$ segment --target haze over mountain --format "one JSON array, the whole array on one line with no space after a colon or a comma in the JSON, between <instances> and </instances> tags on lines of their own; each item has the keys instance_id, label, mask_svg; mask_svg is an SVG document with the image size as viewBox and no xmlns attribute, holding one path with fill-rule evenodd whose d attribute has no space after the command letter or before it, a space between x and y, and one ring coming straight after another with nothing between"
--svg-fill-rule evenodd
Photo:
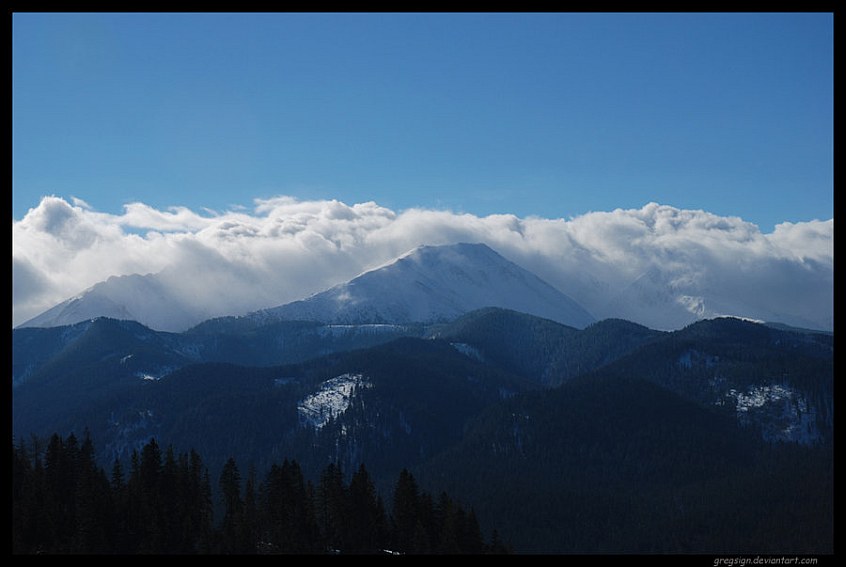
<instances>
[{"instance_id":1,"label":"haze over mountain","mask_svg":"<svg viewBox=\"0 0 846 567\"><path fill-rule=\"evenodd\" d=\"M410 210L397 213L373 203L349 205L335 201L300 201L283 197L258 202L253 213L242 210L202 216L185 209L159 211L139 203L128 205L123 215L108 215L50 196L13 225L13 325L21 325L69 298L90 294L84 291L114 275L148 274L141 280L114 281L95 291L90 310L77 301L35 321L69 322L73 313L79 317L120 316L122 308L142 322L161 329L182 330L208 317L239 315L302 300L391 262L418 246L480 242L552 285L598 319L620 317L656 329L673 330L703 318L729 315L830 331L833 324L833 220L778 224L770 234L741 219L650 203L640 209L593 212L571 219L518 218L512 215L475 216L444 211ZM154 305L169 319L163 327Z\"/></svg>"},{"instance_id":2,"label":"haze over mountain","mask_svg":"<svg viewBox=\"0 0 846 567\"><path fill-rule=\"evenodd\" d=\"M380 323L402 324L414 322L427 323L450 320L472 310L484 307L503 307L551 319L581 329L595 319L573 300L536 276L504 258L484 244L459 243L454 245L419 247L389 264L362 274L350 281L303 300L253 313L247 316L260 320L298 320L345 324ZM155 275L112 277L28 321L20 327L51 327L72 324L100 317L139 321L152 329L180 332L210 317L209 313L193 306L176 296Z\"/></svg>"},{"instance_id":3,"label":"haze over mountain","mask_svg":"<svg viewBox=\"0 0 846 567\"><path fill-rule=\"evenodd\" d=\"M309 320L338 324L434 322L451 320L467 312L484 307L502 307L550 319L577 328L583 328L593 322L594 318L573 300L536 276L504 258L486 245L460 243L456 245L419 247L390 264L365 273L352 280L306 299L257 313L251 317L293 320Z\"/></svg>"},{"instance_id":4,"label":"haze over mountain","mask_svg":"<svg viewBox=\"0 0 846 567\"><path fill-rule=\"evenodd\" d=\"M100 317L138 321L151 328L164 331L181 331L208 317L207 312L193 308L180 298L174 295L168 287L162 283L161 279L152 274L142 275L134 274L126 276L114 276L103 282L98 283L81 294L65 301L20 325L20 327L52 327L68 325Z\"/></svg>"}]
</instances>

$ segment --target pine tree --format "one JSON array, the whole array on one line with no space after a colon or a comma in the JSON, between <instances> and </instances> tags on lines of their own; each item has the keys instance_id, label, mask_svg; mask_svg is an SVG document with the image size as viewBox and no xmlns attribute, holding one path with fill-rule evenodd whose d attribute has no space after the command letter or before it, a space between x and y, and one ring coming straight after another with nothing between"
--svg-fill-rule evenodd
<instances>
[{"instance_id":1,"label":"pine tree","mask_svg":"<svg viewBox=\"0 0 846 567\"><path fill-rule=\"evenodd\" d=\"M349 520L347 493L341 468L334 463L330 463L324 470L321 475L317 490L317 503L318 521L321 528L325 546L329 550L344 550L349 544L347 533L347 528Z\"/></svg>"},{"instance_id":2,"label":"pine tree","mask_svg":"<svg viewBox=\"0 0 846 567\"><path fill-rule=\"evenodd\" d=\"M491 535L491 542L487 548L487 552L490 554L505 554L509 553L508 547L505 544L501 539L498 529L494 528Z\"/></svg>"},{"instance_id":3,"label":"pine tree","mask_svg":"<svg viewBox=\"0 0 846 567\"><path fill-rule=\"evenodd\" d=\"M296 460L272 466L264 483L257 487L252 466L242 494L240 473L233 457L224 465L219 481L224 517L219 531L213 531L210 477L197 452L177 456L170 445L163 456L154 438L141 449L132 452L129 478L124 482L123 464L115 459L109 476L95 463L93 443L87 433L81 446L74 437L51 436L42 462L36 443L30 453L24 443L12 446L13 550L18 553L124 553L296 553L336 551L343 553L373 553L386 548L408 553L453 552L475 553L485 550L474 512L466 513L443 492L436 508L429 493L420 491L412 474L403 469L395 485L390 530L384 506L363 463L346 486L340 467L333 463L324 468L317 488L305 480ZM499 549L496 532L491 549Z\"/></svg>"},{"instance_id":4,"label":"pine tree","mask_svg":"<svg viewBox=\"0 0 846 567\"><path fill-rule=\"evenodd\" d=\"M49 441L45 455L45 472L47 513L54 528L54 540L46 544L49 550L59 552L68 552L73 551L73 539L75 534L76 512L75 490L76 486L76 465L78 449L76 438L72 433L65 441L58 434L54 434Z\"/></svg>"},{"instance_id":5,"label":"pine tree","mask_svg":"<svg viewBox=\"0 0 846 567\"><path fill-rule=\"evenodd\" d=\"M116 458L113 463L110 483L111 495L111 513L109 517L112 528L112 551L119 554L130 552L131 548L128 538L129 522L128 513L129 501L128 490L125 482L123 468L120 460Z\"/></svg>"},{"instance_id":6,"label":"pine tree","mask_svg":"<svg viewBox=\"0 0 846 567\"><path fill-rule=\"evenodd\" d=\"M439 499L438 509L439 527L439 532L437 552L447 554L455 554L461 552L460 540L461 522L461 512L459 508L445 492L442 492Z\"/></svg>"},{"instance_id":7,"label":"pine tree","mask_svg":"<svg viewBox=\"0 0 846 567\"><path fill-rule=\"evenodd\" d=\"M26 553L30 551L31 525L34 508L33 496L34 492L32 467L24 444L22 443L18 446L13 444L12 469L12 533L13 543L12 547L13 553Z\"/></svg>"},{"instance_id":8,"label":"pine tree","mask_svg":"<svg viewBox=\"0 0 846 567\"><path fill-rule=\"evenodd\" d=\"M183 533L181 527L181 509L180 502L183 497L179 485L179 476L177 460L172 445L169 445L166 451L159 480L158 493L159 506L157 512L157 521L162 527L162 546L160 551L164 553L181 553L185 551L186 543L183 539Z\"/></svg>"},{"instance_id":9,"label":"pine tree","mask_svg":"<svg viewBox=\"0 0 846 567\"><path fill-rule=\"evenodd\" d=\"M210 552L212 548L213 520L213 508L210 477L198 453L192 449L188 457L187 474L186 505L188 509L188 530L191 535L191 546L195 552L204 553Z\"/></svg>"},{"instance_id":10,"label":"pine tree","mask_svg":"<svg viewBox=\"0 0 846 567\"><path fill-rule=\"evenodd\" d=\"M391 517L393 532L393 546L395 550L404 553L410 553L414 548L414 542L418 516L419 494L417 484L413 476L407 469L403 469L400 473L394 489Z\"/></svg>"},{"instance_id":11,"label":"pine tree","mask_svg":"<svg viewBox=\"0 0 846 567\"><path fill-rule=\"evenodd\" d=\"M349 539L346 550L351 553L371 553L386 546L386 533L387 529L384 509L376 491L375 486L363 463L352 477L349 487L349 507L350 511L349 526Z\"/></svg>"},{"instance_id":12,"label":"pine tree","mask_svg":"<svg viewBox=\"0 0 846 567\"><path fill-rule=\"evenodd\" d=\"M139 551L143 553L157 553L161 551L163 544L163 536L162 527L160 522L161 510L160 486L162 467L161 451L155 437L151 439L141 450L138 481L140 492L138 536Z\"/></svg>"},{"instance_id":13,"label":"pine tree","mask_svg":"<svg viewBox=\"0 0 846 567\"><path fill-rule=\"evenodd\" d=\"M267 552L298 553L314 552L320 550L318 529L314 507L313 491L305 483L301 468L297 462L285 460L281 467L273 464L260 490L260 513L262 528L263 549Z\"/></svg>"},{"instance_id":14,"label":"pine tree","mask_svg":"<svg viewBox=\"0 0 846 567\"><path fill-rule=\"evenodd\" d=\"M462 553L469 554L480 554L484 553L486 548L479 524L474 510L471 508L465 517L460 534L460 548Z\"/></svg>"},{"instance_id":15,"label":"pine tree","mask_svg":"<svg viewBox=\"0 0 846 567\"><path fill-rule=\"evenodd\" d=\"M241 496L241 478L235 459L230 457L224 466L219 481L219 485L224 507L224 515L221 530L221 552L226 553L242 553L246 551L242 536L243 532L244 506Z\"/></svg>"},{"instance_id":16,"label":"pine tree","mask_svg":"<svg viewBox=\"0 0 846 567\"><path fill-rule=\"evenodd\" d=\"M242 533L241 537L244 543L246 552L253 553L257 550L258 536L258 507L256 491L256 475L255 468L251 466L246 480L244 494L244 517L242 525Z\"/></svg>"},{"instance_id":17,"label":"pine tree","mask_svg":"<svg viewBox=\"0 0 846 567\"><path fill-rule=\"evenodd\" d=\"M77 467L75 494L76 522L73 544L74 551L92 553L105 553L110 547L109 539L107 532L111 531L111 525L106 521L110 515L111 502L109 484L102 470L96 464L94 447L87 429L83 441L76 458L76 469Z\"/></svg>"}]
</instances>

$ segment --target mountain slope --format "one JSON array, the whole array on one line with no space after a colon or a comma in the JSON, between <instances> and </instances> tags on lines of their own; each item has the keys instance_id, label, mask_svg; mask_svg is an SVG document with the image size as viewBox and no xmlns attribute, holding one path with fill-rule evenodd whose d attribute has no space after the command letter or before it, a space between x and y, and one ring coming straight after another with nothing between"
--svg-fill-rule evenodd
<instances>
[{"instance_id":1,"label":"mountain slope","mask_svg":"<svg viewBox=\"0 0 846 567\"><path fill-rule=\"evenodd\" d=\"M13 333L13 424L15 437L89 430L102 448L101 462L107 466L155 436L163 446L200 450L215 475L230 455L261 470L271 462L294 458L315 475L328 462L338 462L348 472L364 461L375 479L392 479L402 466L420 470L431 491L449 490L513 538L518 550L540 552L741 552L760 544L769 552L824 552L830 548L830 464L833 417L833 336L788 332L736 319L707 320L672 333L656 332L625 321L605 320L580 331L545 319L501 309L485 309L429 330L408 326L417 336L304 361L305 353L388 337L399 328L368 325L353 327L282 321L263 326L242 318L214 321L180 335L150 331L137 323L104 319L56 329L16 329ZM205 360L269 360L289 349L299 362L282 366L248 367ZM796 513L801 530L791 532L760 518L784 518Z\"/></svg>"},{"instance_id":2,"label":"mountain slope","mask_svg":"<svg viewBox=\"0 0 846 567\"><path fill-rule=\"evenodd\" d=\"M449 340L459 345L465 345L482 358L547 386L557 386L571 378L609 363L633 351L643 344L664 334L627 321L610 319L594 323L580 331L552 321L505 309L487 308L469 313L447 324L434 327L431 332L433 336Z\"/></svg>"},{"instance_id":3,"label":"mountain slope","mask_svg":"<svg viewBox=\"0 0 846 567\"><path fill-rule=\"evenodd\" d=\"M157 380L175 369L193 361L180 350L176 336L151 330L135 322L100 318L92 321L55 329L17 329L13 331L13 429L24 435L34 431L43 434L51 430L63 430L76 424L85 424L90 417L88 413L93 406L122 392L131 391L138 384ZM42 342L41 337L49 339Z\"/></svg>"},{"instance_id":4,"label":"mountain slope","mask_svg":"<svg viewBox=\"0 0 846 567\"><path fill-rule=\"evenodd\" d=\"M760 324L733 318L719 318L695 323L681 330L669 333L596 370L596 375L643 379L655 383L705 407L713 408L735 417L739 423L755 427L766 440L810 444L830 441L833 430L833 336L822 333L800 333L780 330Z\"/></svg>"},{"instance_id":5,"label":"mountain slope","mask_svg":"<svg viewBox=\"0 0 846 567\"><path fill-rule=\"evenodd\" d=\"M16 436L88 429L100 441L102 463L123 457L155 435L161 442L204 452L210 464L222 465L229 456L263 467L273 455L297 459L306 470L319 471L328 460L342 464L345 470L354 470L361 461L390 479L404 467L418 464L460 440L466 422L485 408L517 393L539 387L533 383L466 356L444 341L405 338L371 348L329 355L298 364L258 368L219 363L187 364L155 379L140 379L129 370L120 375L121 367L131 362L111 355L113 348L99 351L115 360L104 372L95 392L82 386L86 375L54 376L49 380L31 380L18 388L14 400ZM54 398L51 391L62 392Z\"/></svg>"},{"instance_id":6,"label":"mountain slope","mask_svg":"<svg viewBox=\"0 0 846 567\"><path fill-rule=\"evenodd\" d=\"M503 307L549 319L580 329L593 322L593 317L574 301L536 276L504 258L484 244L461 244L445 246L424 246L416 249L390 264L363 274L352 280L306 299L254 314L255 318L315 320L330 323L398 323L447 321L473 310L490 306Z\"/></svg>"},{"instance_id":7,"label":"mountain slope","mask_svg":"<svg viewBox=\"0 0 846 567\"><path fill-rule=\"evenodd\" d=\"M208 313L193 307L177 295L154 274L141 275L134 274L125 276L112 277L89 288L78 295L62 302L20 325L19 328L36 327L54 327L73 324L101 317L123 320L133 320L153 329L164 331L179 332L184 330L208 317Z\"/></svg>"},{"instance_id":8,"label":"mountain slope","mask_svg":"<svg viewBox=\"0 0 846 567\"><path fill-rule=\"evenodd\" d=\"M422 485L460 495L476 510L484 531L495 524L517 553L595 553L796 554L832 553L833 546L833 453L831 445L808 447L789 444L767 444L729 417L685 399L664 388L642 380L608 376L578 378L556 389L520 395L486 410L469 425L461 442L427 463L418 474Z\"/></svg>"}]
</instances>

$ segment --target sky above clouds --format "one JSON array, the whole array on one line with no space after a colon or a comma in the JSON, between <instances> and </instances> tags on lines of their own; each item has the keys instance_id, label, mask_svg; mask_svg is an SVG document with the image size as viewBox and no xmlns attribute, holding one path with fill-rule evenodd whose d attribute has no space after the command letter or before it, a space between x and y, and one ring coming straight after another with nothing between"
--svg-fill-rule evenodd
<instances>
[{"instance_id":1,"label":"sky above clouds","mask_svg":"<svg viewBox=\"0 0 846 567\"><path fill-rule=\"evenodd\" d=\"M556 285L600 317L659 280L689 298L691 311L730 312L737 302L755 305L760 317L786 304L798 319L831 321L833 266L833 20L832 14L13 14L12 118L13 326L111 275L166 272L172 281L196 279L207 285L183 285L186 296L239 311L279 304L325 289L421 245L480 240Z\"/></svg>"},{"instance_id":2,"label":"sky above clouds","mask_svg":"<svg viewBox=\"0 0 846 567\"><path fill-rule=\"evenodd\" d=\"M654 202L743 218L769 232L777 224L833 217L833 15L824 13L752 14L80 14L13 14L13 219L19 219L45 195L83 199L96 209L118 215L126 203L141 202L158 209L177 206L221 212L284 194L303 200L337 199L346 203L374 201L393 210L421 207L484 215L496 213L561 218Z\"/></svg>"}]
</instances>

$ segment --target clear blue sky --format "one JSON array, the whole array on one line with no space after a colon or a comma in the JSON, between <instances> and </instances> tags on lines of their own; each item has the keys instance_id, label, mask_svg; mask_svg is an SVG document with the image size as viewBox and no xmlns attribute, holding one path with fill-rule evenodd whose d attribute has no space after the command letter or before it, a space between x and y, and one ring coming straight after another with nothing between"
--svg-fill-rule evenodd
<instances>
[{"instance_id":1,"label":"clear blue sky","mask_svg":"<svg viewBox=\"0 0 846 567\"><path fill-rule=\"evenodd\" d=\"M303 199L335 198L351 204L371 200L396 210L419 206L479 214L502 213L566 218L593 210L639 207L650 201L743 217L769 231L776 222L833 218L833 18L832 14L13 14L13 218L18 219L45 194L82 198L97 210L118 213L127 202L221 210L283 193Z\"/></svg>"}]
</instances>

